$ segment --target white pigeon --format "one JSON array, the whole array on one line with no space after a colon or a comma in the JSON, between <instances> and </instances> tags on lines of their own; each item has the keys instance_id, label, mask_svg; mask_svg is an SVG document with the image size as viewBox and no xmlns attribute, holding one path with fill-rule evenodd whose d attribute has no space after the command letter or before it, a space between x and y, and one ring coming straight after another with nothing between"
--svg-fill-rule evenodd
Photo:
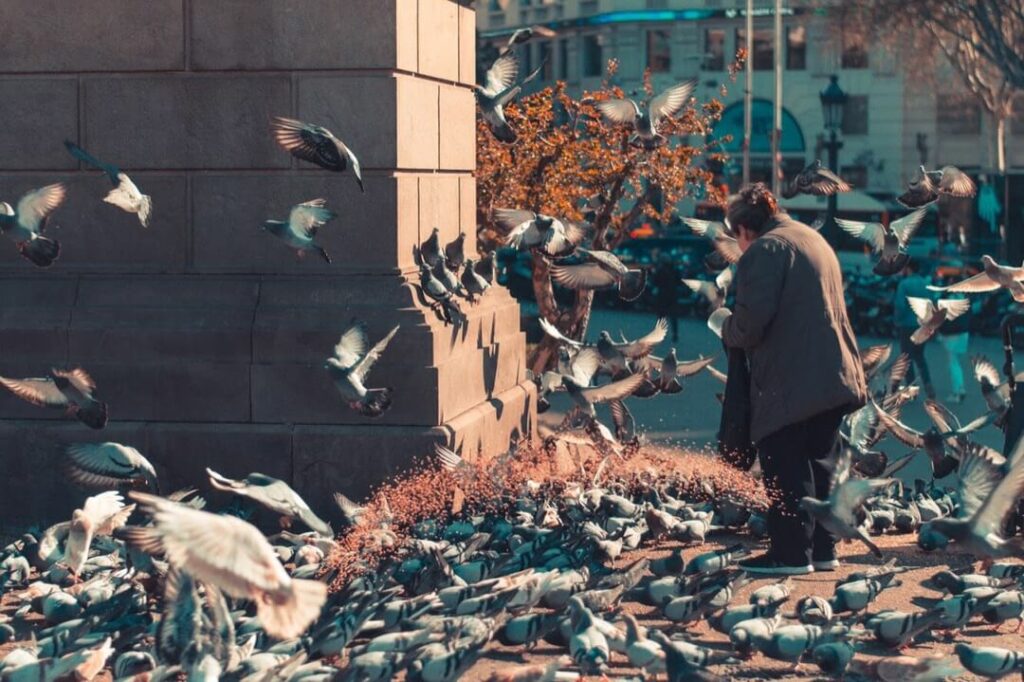
<instances>
[{"instance_id":1,"label":"white pigeon","mask_svg":"<svg viewBox=\"0 0 1024 682\"><path fill-rule=\"evenodd\" d=\"M74 157L95 168L104 171L114 187L103 200L129 213L136 214L143 227L148 227L152 209L152 200L150 196L143 194L126 173L114 165L103 162L87 152L81 147L74 143L66 140L64 144L68 150Z\"/></svg>"},{"instance_id":2,"label":"white pigeon","mask_svg":"<svg viewBox=\"0 0 1024 682\"><path fill-rule=\"evenodd\" d=\"M349 407L363 416L378 417L390 408L392 388L366 388L365 382L373 366L383 353L400 327L396 325L384 338L367 351L368 341L365 324L354 320L349 329L344 332L334 350L334 355L327 359L325 366L339 391Z\"/></svg>"},{"instance_id":3,"label":"white pigeon","mask_svg":"<svg viewBox=\"0 0 1024 682\"><path fill-rule=\"evenodd\" d=\"M658 129L664 120L673 118L681 112L693 93L697 80L689 80L672 86L648 101L644 108L632 99L610 99L596 103L595 107L605 118L613 123L628 125L634 129L635 133L631 138L631 142L639 141L646 148L651 149L665 142L665 138Z\"/></svg>"},{"instance_id":4,"label":"white pigeon","mask_svg":"<svg viewBox=\"0 0 1024 682\"><path fill-rule=\"evenodd\" d=\"M1016 267L1000 265L988 255L983 255L981 259L983 271L962 281L944 287L929 285L928 288L935 291L944 291L964 293L981 293L995 291L1001 288L1006 288L1017 302L1024 302L1024 267Z\"/></svg>"},{"instance_id":5,"label":"white pigeon","mask_svg":"<svg viewBox=\"0 0 1024 682\"><path fill-rule=\"evenodd\" d=\"M535 249L550 257L559 258L572 254L588 235L588 230L581 225L542 214L524 210L499 208L495 213L495 220L506 232L506 245L519 249Z\"/></svg>"},{"instance_id":6,"label":"white pigeon","mask_svg":"<svg viewBox=\"0 0 1024 682\"><path fill-rule=\"evenodd\" d=\"M944 322L955 319L968 311L971 305L968 299L942 299L935 303L928 299L912 297L907 297L908 302L919 322L919 327L911 336L911 341L916 344L923 344L934 335Z\"/></svg>"},{"instance_id":7,"label":"white pigeon","mask_svg":"<svg viewBox=\"0 0 1024 682\"><path fill-rule=\"evenodd\" d=\"M724 305L728 292L733 280L733 268L726 268L712 281L689 279L681 279L683 283L695 293L703 297L709 302L711 311L715 311Z\"/></svg>"},{"instance_id":8,"label":"white pigeon","mask_svg":"<svg viewBox=\"0 0 1024 682\"><path fill-rule=\"evenodd\" d=\"M902 254L906 253L906 248L910 240L920 225L926 213L926 209L918 209L892 222L887 226L881 223L857 221L839 218L835 218L835 222L845 231L851 235L867 243L875 253L879 254L884 260L891 260Z\"/></svg>"},{"instance_id":9,"label":"white pigeon","mask_svg":"<svg viewBox=\"0 0 1024 682\"><path fill-rule=\"evenodd\" d=\"M316 580L292 579L281 564L273 548L259 530L239 518L200 511L153 495L135 492L129 494L153 519L153 526L137 528L129 537L130 541L149 553L163 552L171 564L199 581L213 584L231 597L252 600L255 604L259 621L266 633L274 638L289 639L301 635L319 615L327 595L327 584Z\"/></svg>"},{"instance_id":10,"label":"white pigeon","mask_svg":"<svg viewBox=\"0 0 1024 682\"><path fill-rule=\"evenodd\" d=\"M124 525L134 509L135 505L125 506L123 497L115 491L108 491L103 493L87 498L82 508L74 511L71 519L68 537L65 545L63 562L74 575L78 575L88 558L90 546L94 537L110 535L113 531Z\"/></svg>"},{"instance_id":11,"label":"white pigeon","mask_svg":"<svg viewBox=\"0 0 1024 682\"><path fill-rule=\"evenodd\" d=\"M517 135L506 120L504 106L513 101L522 92L522 87L537 77L543 69L543 65L539 66L524 79L517 83L519 67L518 61L513 53L503 53L492 65L486 73L484 85L475 85L474 89L481 114L495 138L506 143L514 143L517 139Z\"/></svg>"},{"instance_id":12,"label":"white pigeon","mask_svg":"<svg viewBox=\"0 0 1024 682\"><path fill-rule=\"evenodd\" d=\"M710 240L717 253L729 264L736 264L742 255L739 245L729 226L726 222L711 221L687 217L681 219L691 230L695 234Z\"/></svg>"}]
</instances>

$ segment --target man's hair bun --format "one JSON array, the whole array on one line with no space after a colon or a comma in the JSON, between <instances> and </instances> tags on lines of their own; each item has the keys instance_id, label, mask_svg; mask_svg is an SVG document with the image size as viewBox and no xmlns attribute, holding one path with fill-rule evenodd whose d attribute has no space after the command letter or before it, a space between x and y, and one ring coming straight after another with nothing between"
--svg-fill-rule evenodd
<instances>
[{"instance_id":1,"label":"man's hair bun","mask_svg":"<svg viewBox=\"0 0 1024 682\"><path fill-rule=\"evenodd\" d=\"M728 214L730 222L735 226L741 225L760 234L765 224L779 211L777 200L768 187L763 182L757 182L742 188L738 194L733 197L728 206Z\"/></svg>"}]
</instances>

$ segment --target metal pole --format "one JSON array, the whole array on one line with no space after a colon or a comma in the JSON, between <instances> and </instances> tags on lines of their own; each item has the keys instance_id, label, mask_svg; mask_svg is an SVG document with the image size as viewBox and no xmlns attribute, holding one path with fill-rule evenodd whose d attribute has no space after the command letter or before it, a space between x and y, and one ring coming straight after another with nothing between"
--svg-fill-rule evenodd
<instances>
[{"instance_id":1,"label":"metal pole","mask_svg":"<svg viewBox=\"0 0 1024 682\"><path fill-rule=\"evenodd\" d=\"M745 20L746 24L745 35L745 47L747 54L747 60L745 66L744 117L743 161L743 185L748 185L751 179L750 158L750 150L752 131L752 110L753 76L753 0L747 0Z\"/></svg>"},{"instance_id":2,"label":"metal pole","mask_svg":"<svg viewBox=\"0 0 1024 682\"><path fill-rule=\"evenodd\" d=\"M772 190L777 197L780 193L782 176L780 143L781 139L782 113L783 79L783 62L785 47L783 36L782 13L782 0L775 0L774 13L774 71L775 83L774 106L774 118L772 140Z\"/></svg>"},{"instance_id":3,"label":"metal pole","mask_svg":"<svg viewBox=\"0 0 1024 682\"><path fill-rule=\"evenodd\" d=\"M841 144L838 140L836 130L832 129L830 133L830 137L828 147L828 159L829 169L838 174L838 152ZM831 231L837 209L837 194L828 195L827 202L827 209L825 223L825 229Z\"/></svg>"}]
</instances>

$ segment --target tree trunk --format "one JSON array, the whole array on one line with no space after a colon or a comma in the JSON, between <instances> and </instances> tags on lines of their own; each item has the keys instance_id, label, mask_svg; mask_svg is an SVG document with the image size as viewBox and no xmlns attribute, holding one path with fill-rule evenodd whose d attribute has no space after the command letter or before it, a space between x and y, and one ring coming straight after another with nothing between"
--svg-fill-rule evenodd
<instances>
[{"instance_id":1,"label":"tree trunk","mask_svg":"<svg viewBox=\"0 0 1024 682\"><path fill-rule=\"evenodd\" d=\"M1006 171L1006 117L996 115L996 167L1000 175L1005 175Z\"/></svg>"}]
</instances>

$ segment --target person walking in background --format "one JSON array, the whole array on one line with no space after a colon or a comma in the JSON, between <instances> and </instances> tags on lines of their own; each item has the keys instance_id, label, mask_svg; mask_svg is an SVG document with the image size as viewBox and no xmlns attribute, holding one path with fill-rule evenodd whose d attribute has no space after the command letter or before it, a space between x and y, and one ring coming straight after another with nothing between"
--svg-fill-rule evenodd
<instances>
[{"instance_id":1,"label":"person walking in background","mask_svg":"<svg viewBox=\"0 0 1024 682\"><path fill-rule=\"evenodd\" d=\"M713 314L708 325L719 329L726 347L747 351L750 373L750 440L756 443L771 504L768 514L769 549L766 554L740 562L740 568L751 573L794 575L838 568L833 536L800 508L799 502L805 495L825 500L830 492L831 458L836 446L841 418L866 403L867 389L856 340L848 318L840 264L831 246L818 232L780 211L774 196L762 182L747 187L729 201L727 213L743 254L737 264L734 313L723 307Z\"/></svg>"},{"instance_id":2,"label":"person walking in background","mask_svg":"<svg viewBox=\"0 0 1024 682\"><path fill-rule=\"evenodd\" d=\"M656 291L655 300L655 311L658 316L668 319L673 343L678 343L678 320L679 316L678 293L678 286L680 282L680 277L668 253L662 253L657 256L657 264L654 272L653 283Z\"/></svg>"},{"instance_id":3,"label":"person walking in background","mask_svg":"<svg viewBox=\"0 0 1024 682\"><path fill-rule=\"evenodd\" d=\"M911 362L905 377L906 385L911 384L919 373L923 389L928 398L935 399L935 392L925 354L925 344L916 344L910 338L919 325L917 318L907 299L911 297L935 300L935 294L927 288L929 283L920 273L919 263L911 257L907 262L902 273L902 278L896 288L894 307L894 324L901 354L907 354Z\"/></svg>"},{"instance_id":4,"label":"person walking in background","mask_svg":"<svg viewBox=\"0 0 1024 682\"><path fill-rule=\"evenodd\" d=\"M945 350L951 383L951 394L946 398L947 402L959 404L963 402L966 396L963 364L968 348L971 311L969 308L966 313L945 322L939 329L937 333L941 344ZM967 298L966 294L960 293L948 293L945 297L949 299L963 299ZM962 278L957 276L944 278L943 283L948 285Z\"/></svg>"}]
</instances>

